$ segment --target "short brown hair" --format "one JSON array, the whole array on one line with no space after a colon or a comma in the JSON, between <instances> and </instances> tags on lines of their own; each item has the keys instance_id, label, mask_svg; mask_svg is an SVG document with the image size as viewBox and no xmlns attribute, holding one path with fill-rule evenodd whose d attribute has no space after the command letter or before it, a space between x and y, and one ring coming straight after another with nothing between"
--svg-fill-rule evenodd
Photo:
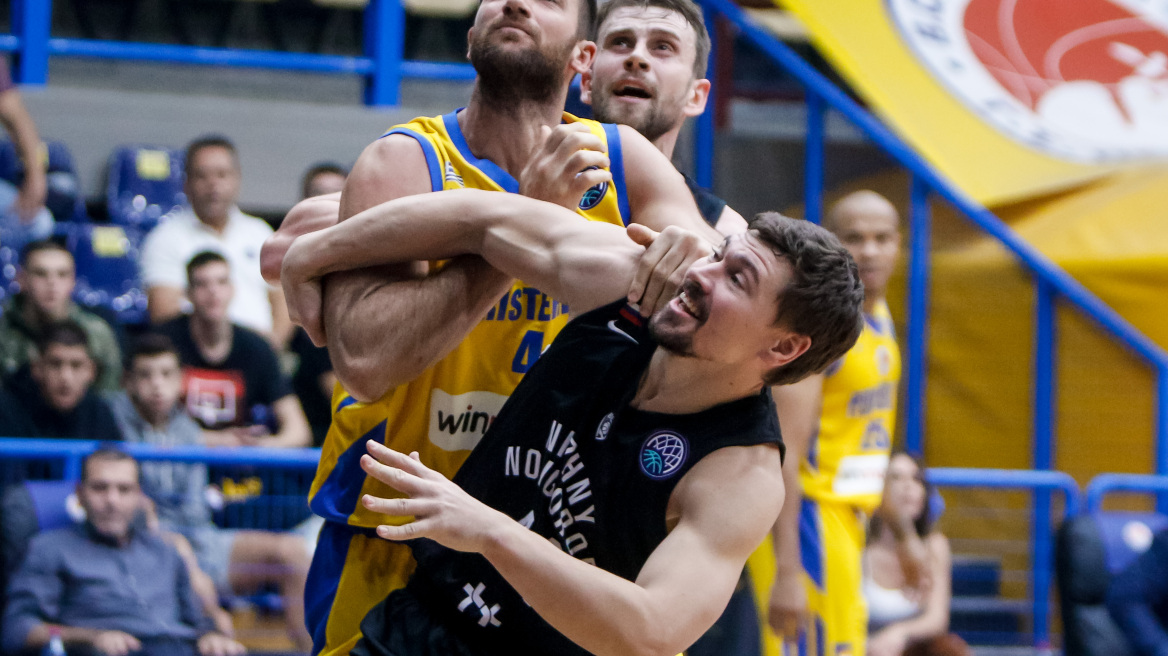
<instances>
[{"instance_id":1,"label":"short brown hair","mask_svg":"<svg viewBox=\"0 0 1168 656\"><path fill-rule=\"evenodd\" d=\"M186 269L188 286L193 288L193 278L195 271L211 263L222 263L231 267L225 256L217 251L207 250L196 254L187 262Z\"/></svg>"},{"instance_id":2,"label":"short brown hair","mask_svg":"<svg viewBox=\"0 0 1168 656\"><path fill-rule=\"evenodd\" d=\"M189 143L186 148L184 158L184 174L190 176L192 166L199 151L209 148L222 148L228 151L231 155L237 169L239 168L238 152L232 141L223 135L214 134L203 136Z\"/></svg>"},{"instance_id":3,"label":"short brown hair","mask_svg":"<svg viewBox=\"0 0 1168 656\"><path fill-rule=\"evenodd\" d=\"M657 8L676 13L682 16L694 31L696 49L693 70L695 79L704 78L707 70L708 59L711 48L711 40L705 24L701 8L691 0L609 0L600 9L596 19L594 36L599 39L599 31L611 13L617 9L628 7L640 9Z\"/></svg>"},{"instance_id":4,"label":"short brown hair","mask_svg":"<svg viewBox=\"0 0 1168 656\"><path fill-rule=\"evenodd\" d=\"M845 354L855 343L863 327L864 289L854 260L834 235L822 227L803 220L792 219L772 211L755 216L748 229L779 257L789 262L793 270L792 280L780 293L778 314L776 322L797 333L811 338L810 348L795 360L768 372L764 381L770 385L790 384L822 371Z\"/></svg>"},{"instance_id":5,"label":"short brown hair","mask_svg":"<svg viewBox=\"0 0 1168 656\"><path fill-rule=\"evenodd\" d=\"M141 469L137 460L130 454L111 444L104 444L96 450L88 455L83 459L81 471L81 483L85 483L89 476L89 466L91 462L119 462L128 461L134 463L136 470L136 476L139 480L140 485Z\"/></svg>"}]
</instances>

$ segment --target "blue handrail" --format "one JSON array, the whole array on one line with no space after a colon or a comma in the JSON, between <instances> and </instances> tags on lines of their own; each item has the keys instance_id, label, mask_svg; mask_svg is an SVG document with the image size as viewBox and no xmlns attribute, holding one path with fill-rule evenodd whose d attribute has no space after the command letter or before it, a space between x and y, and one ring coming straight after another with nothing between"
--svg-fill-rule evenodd
<instances>
[{"instance_id":1,"label":"blue handrail","mask_svg":"<svg viewBox=\"0 0 1168 656\"><path fill-rule=\"evenodd\" d=\"M1039 281L1038 313L1046 312L1054 306L1053 298L1041 298L1050 293L1066 299L1130 349L1153 365L1158 375L1155 430L1158 472L1168 474L1168 353L1023 239L991 212L974 201L947 180L881 122L758 24L732 0L698 0L709 12L722 16L735 25L742 35L780 66L802 86L807 97L809 129L822 131L822 122L817 117L819 104L824 103L848 119L872 142L910 172L916 185L922 185L950 203L976 225L1005 246ZM915 359L927 357L927 344L909 344L908 388L923 396L908 399L910 404L923 401L925 367ZM1048 420L1051 406L1036 412L1033 431L1039 466L1052 451L1053 422ZM924 328L915 326L916 322L927 322L927 284L909 282L912 292L909 334L925 335ZM814 173L822 164L818 144L823 134L808 134L806 167L808 178L804 194L809 197L820 177ZM1052 371L1037 372L1035 395L1055 401L1056 395ZM923 443L923 422L916 421L907 423L906 446L913 451L920 451ZM1038 334L1036 353L1049 353L1055 348L1052 330ZM914 231L911 252L917 257L928 250L920 248ZM700 131L711 127L699 122L698 143L711 138ZM1053 363L1053 359L1041 354L1036 364ZM913 202L914 213L928 206L924 202ZM808 212L811 217L819 205L808 202ZM927 268L910 263L913 272Z\"/></svg>"},{"instance_id":2,"label":"blue handrail","mask_svg":"<svg viewBox=\"0 0 1168 656\"><path fill-rule=\"evenodd\" d=\"M950 468L931 468L928 472L929 481L940 487L966 487L1004 489L1029 489L1033 491L1036 519L1032 526L1030 591L1032 596L1033 637L1035 646L1049 646L1050 626L1049 598L1053 577L1053 531L1050 519L1051 492L1061 492L1065 498L1064 517L1078 515L1081 507L1079 487L1071 476L1060 471ZM1043 504L1043 522L1038 521L1038 506Z\"/></svg>"},{"instance_id":3,"label":"blue handrail","mask_svg":"<svg viewBox=\"0 0 1168 656\"><path fill-rule=\"evenodd\" d=\"M1087 485L1085 494L1086 498L1086 512L1091 513L1101 511L1105 495L1115 492L1135 492L1156 493L1162 498L1168 491L1168 476L1160 475L1105 473L1096 476Z\"/></svg>"},{"instance_id":4,"label":"blue handrail","mask_svg":"<svg viewBox=\"0 0 1168 656\"><path fill-rule=\"evenodd\" d=\"M83 458L104 445L112 444L143 461L157 460L225 465L259 466L282 469L315 469L320 459L320 449L310 448L293 448L281 449L254 447L232 449L197 446L162 447L153 445L128 443L114 443L86 440L63 440L20 438L2 438L0 442L0 460L60 460L65 462L64 479L69 480L80 480Z\"/></svg>"},{"instance_id":5,"label":"blue handrail","mask_svg":"<svg viewBox=\"0 0 1168 656\"><path fill-rule=\"evenodd\" d=\"M14 0L12 7L13 35L0 35L0 50L15 53L14 79L21 84L42 85L47 82L49 56L74 56L112 59L158 61L183 64L246 67L362 75L365 79L365 102L374 106L391 106L399 104L400 81L405 78L467 81L476 77L470 64L441 63L405 60L403 56L404 10L398 0L371 0L365 11L364 55L357 57L225 48L216 48L72 38L54 38L50 36L51 0Z\"/></svg>"}]
</instances>

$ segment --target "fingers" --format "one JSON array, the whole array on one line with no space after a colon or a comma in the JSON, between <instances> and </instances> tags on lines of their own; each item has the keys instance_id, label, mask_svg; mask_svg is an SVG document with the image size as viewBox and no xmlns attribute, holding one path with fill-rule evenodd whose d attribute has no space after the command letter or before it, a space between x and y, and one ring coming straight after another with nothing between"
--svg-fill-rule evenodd
<instances>
[{"instance_id":1,"label":"fingers","mask_svg":"<svg viewBox=\"0 0 1168 656\"><path fill-rule=\"evenodd\" d=\"M681 281L682 276L689 263L685 253L672 249L663 253L651 272L645 286L641 301L641 309L644 316L649 316L657 309L668 303L675 293Z\"/></svg>"},{"instance_id":2,"label":"fingers","mask_svg":"<svg viewBox=\"0 0 1168 656\"><path fill-rule=\"evenodd\" d=\"M430 522L423 520L419 520L402 525L380 525L377 529L377 534L384 539L395 541L403 541L410 540L427 536L430 526Z\"/></svg>"},{"instance_id":3,"label":"fingers","mask_svg":"<svg viewBox=\"0 0 1168 656\"><path fill-rule=\"evenodd\" d=\"M362 504L371 511L388 516L405 517L418 517L427 515L433 508L433 503L427 499L399 498L388 499L366 494L362 498Z\"/></svg>"},{"instance_id":4,"label":"fingers","mask_svg":"<svg viewBox=\"0 0 1168 656\"><path fill-rule=\"evenodd\" d=\"M421 491L421 479L414 475L395 466L388 466L379 462L369 455L363 455L360 462L362 469L374 478L407 495L414 495Z\"/></svg>"},{"instance_id":5,"label":"fingers","mask_svg":"<svg viewBox=\"0 0 1168 656\"><path fill-rule=\"evenodd\" d=\"M412 452L410 456L389 448L374 440L368 440L366 444L368 453L380 462L402 470L420 478L425 477L433 471L420 462L420 457L413 457L418 452Z\"/></svg>"}]
</instances>

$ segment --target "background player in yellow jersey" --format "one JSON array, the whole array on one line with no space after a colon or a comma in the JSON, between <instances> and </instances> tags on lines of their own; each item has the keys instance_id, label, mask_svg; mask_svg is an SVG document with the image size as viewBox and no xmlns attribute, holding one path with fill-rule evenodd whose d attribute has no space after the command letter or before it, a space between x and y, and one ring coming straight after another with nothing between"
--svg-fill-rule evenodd
<instances>
[{"instance_id":1,"label":"background player in yellow jersey","mask_svg":"<svg viewBox=\"0 0 1168 656\"><path fill-rule=\"evenodd\" d=\"M825 215L823 226L834 232L856 260L865 289L865 328L853 349L823 373L791 386L772 388L788 453L783 472L788 496L773 533L773 553L765 547L750 560L752 572L775 570L773 585L756 580L772 630L783 636L787 656L810 654L861 656L865 653L867 614L861 591L861 564L867 515L879 505L893 434L901 360L885 298L887 284L897 262L900 241L898 212L890 202L872 191L858 191L839 200Z\"/></svg>"},{"instance_id":2,"label":"background player in yellow jersey","mask_svg":"<svg viewBox=\"0 0 1168 656\"><path fill-rule=\"evenodd\" d=\"M356 506L361 493L389 493L355 467L366 439L376 439L406 450L417 449L427 463L452 476L521 376L564 323L567 309L533 288L518 285L471 257L432 269L427 263L332 276L325 285L325 329L333 362L344 389L334 397L334 424L326 440L312 496L313 509L330 520L321 534L306 597L307 615L318 652L345 653L358 636L357 625L365 612L408 577L411 566L407 549L370 538L369 529L388 520ZM537 146L562 153L567 180L556 188L563 197L575 194L580 212L592 218L622 223L632 219L658 229L673 222L712 234L701 222L680 175L651 145L628 128L608 129L586 121L548 137L544 129L565 120L561 111L571 77L588 67L595 46L585 40L593 11L588 1L483 0L470 35L470 57L480 75L467 109L444 117L414 120L366 148L350 176L338 208L342 218L395 197L460 186L523 192L523 169ZM272 280L282 253L296 234L337 221L336 199L300 205L265 251L266 275ZM667 261L665 265L684 269L690 261ZM660 298L673 293L660 284Z\"/></svg>"}]
</instances>

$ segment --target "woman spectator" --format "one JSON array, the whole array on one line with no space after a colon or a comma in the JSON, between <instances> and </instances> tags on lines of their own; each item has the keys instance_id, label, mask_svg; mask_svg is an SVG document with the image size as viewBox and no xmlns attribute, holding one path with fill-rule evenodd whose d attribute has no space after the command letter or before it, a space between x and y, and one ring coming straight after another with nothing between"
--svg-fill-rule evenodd
<instances>
[{"instance_id":1,"label":"woman spectator","mask_svg":"<svg viewBox=\"0 0 1168 656\"><path fill-rule=\"evenodd\" d=\"M865 550L863 589L869 609L869 636L867 653L871 656L968 656L971 652L963 640L948 632L951 591L951 558L948 540L934 528L928 502L932 491L921 462L905 452L893 452L887 472L882 503L871 520L868 545Z\"/></svg>"}]
</instances>

